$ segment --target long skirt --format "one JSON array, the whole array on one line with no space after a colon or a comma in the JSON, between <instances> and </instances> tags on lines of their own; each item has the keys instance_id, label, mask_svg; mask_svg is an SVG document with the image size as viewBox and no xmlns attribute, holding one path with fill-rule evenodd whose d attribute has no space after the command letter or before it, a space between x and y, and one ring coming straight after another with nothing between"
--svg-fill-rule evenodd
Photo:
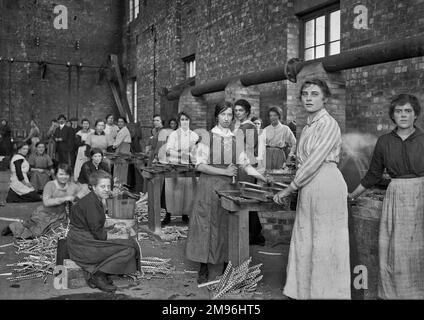
<instances>
[{"instance_id":1,"label":"long skirt","mask_svg":"<svg viewBox=\"0 0 424 320\"><path fill-rule=\"evenodd\" d=\"M296 217L292 234L287 270L287 278L284 290L284 295L296 299L351 299L350 283L349 239L347 201L347 187L342 175L335 163L324 163L315 177L299 191Z\"/></svg>"},{"instance_id":2,"label":"long skirt","mask_svg":"<svg viewBox=\"0 0 424 320\"><path fill-rule=\"evenodd\" d=\"M42 201L42 197L34 190L25 194L18 194L11 188L8 193L6 200L7 203L29 203L38 202Z\"/></svg>"},{"instance_id":3,"label":"long skirt","mask_svg":"<svg viewBox=\"0 0 424 320\"><path fill-rule=\"evenodd\" d=\"M43 191L44 187L51 179L50 175L46 172L42 172L32 171L30 177L30 181L31 183L34 187L37 192L42 191Z\"/></svg>"},{"instance_id":4,"label":"long skirt","mask_svg":"<svg viewBox=\"0 0 424 320\"><path fill-rule=\"evenodd\" d=\"M278 169L282 169L286 160L286 156L283 148L277 148L267 147L266 150L266 169L269 170Z\"/></svg>"},{"instance_id":5,"label":"long skirt","mask_svg":"<svg viewBox=\"0 0 424 320\"><path fill-rule=\"evenodd\" d=\"M19 222L14 222L9 225L9 227L15 237L25 239L38 237L42 235L51 228L55 228L62 224L66 224L67 219L66 212L64 206L60 207L64 210L52 210L46 209L43 205L40 206L34 211L29 219L23 223Z\"/></svg>"},{"instance_id":6,"label":"long skirt","mask_svg":"<svg viewBox=\"0 0 424 320\"><path fill-rule=\"evenodd\" d=\"M129 274L133 274L140 270L140 259L141 255L139 247L136 241L132 238L128 239L96 240L89 231L78 229L71 226L67 239L68 251L71 259L84 270L91 275L99 271L109 274L120 275Z\"/></svg>"},{"instance_id":7,"label":"long skirt","mask_svg":"<svg viewBox=\"0 0 424 320\"><path fill-rule=\"evenodd\" d=\"M189 230L186 248L186 257L190 260L197 262L216 264L228 262L228 214L226 210L221 207L221 203L216 191L229 190L235 188L230 184L233 178L225 176L208 175L202 173L199 179L194 201L193 208L189 223Z\"/></svg>"},{"instance_id":8,"label":"long skirt","mask_svg":"<svg viewBox=\"0 0 424 320\"><path fill-rule=\"evenodd\" d=\"M387 299L424 299L424 177L419 178L407 179L392 179L387 190L383 205L382 214L380 222L379 237L379 281L378 294L380 298Z\"/></svg>"},{"instance_id":9,"label":"long skirt","mask_svg":"<svg viewBox=\"0 0 424 320\"><path fill-rule=\"evenodd\" d=\"M193 208L194 191L197 187L197 182L196 178L187 178L184 177L180 178L166 178L165 187L166 206L169 212L176 216L185 215L190 216Z\"/></svg>"}]
</instances>

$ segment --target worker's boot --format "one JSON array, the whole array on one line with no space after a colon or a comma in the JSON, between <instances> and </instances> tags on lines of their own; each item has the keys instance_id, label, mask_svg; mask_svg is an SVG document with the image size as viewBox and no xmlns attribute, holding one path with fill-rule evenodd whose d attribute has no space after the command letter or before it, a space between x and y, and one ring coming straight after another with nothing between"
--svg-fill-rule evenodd
<instances>
[{"instance_id":1,"label":"worker's boot","mask_svg":"<svg viewBox=\"0 0 424 320\"><path fill-rule=\"evenodd\" d=\"M4 236L9 236L13 235L13 233L9 226L8 226L2 230L1 235Z\"/></svg>"},{"instance_id":2,"label":"worker's boot","mask_svg":"<svg viewBox=\"0 0 424 320\"><path fill-rule=\"evenodd\" d=\"M224 262L223 267L222 274L224 274L226 269L227 269L228 263L229 262Z\"/></svg>"},{"instance_id":3,"label":"worker's boot","mask_svg":"<svg viewBox=\"0 0 424 320\"><path fill-rule=\"evenodd\" d=\"M189 222L189 218L188 215L182 215L182 222L186 224L190 223Z\"/></svg>"},{"instance_id":4,"label":"worker's boot","mask_svg":"<svg viewBox=\"0 0 424 320\"><path fill-rule=\"evenodd\" d=\"M198 284L206 283L208 280L209 273L208 270L208 265L205 263L201 263L199 272L198 273L198 278L197 280Z\"/></svg>"},{"instance_id":5,"label":"worker's boot","mask_svg":"<svg viewBox=\"0 0 424 320\"><path fill-rule=\"evenodd\" d=\"M168 225L170 223L171 219L171 214L168 212L167 212L165 217L163 221L162 220L161 225L162 227Z\"/></svg>"},{"instance_id":6,"label":"worker's boot","mask_svg":"<svg viewBox=\"0 0 424 320\"><path fill-rule=\"evenodd\" d=\"M117 290L117 287L112 284L110 284L107 282L106 275L105 273L98 271L93 275L91 279L91 283L93 284L99 289L105 292L113 293L114 292Z\"/></svg>"}]
</instances>

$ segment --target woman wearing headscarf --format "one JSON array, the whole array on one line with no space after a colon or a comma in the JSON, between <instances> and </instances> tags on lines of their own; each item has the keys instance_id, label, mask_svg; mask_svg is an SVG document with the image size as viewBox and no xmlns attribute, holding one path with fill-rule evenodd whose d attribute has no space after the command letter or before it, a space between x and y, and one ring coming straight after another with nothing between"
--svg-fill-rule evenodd
<instances>
[{"instance_id":1,"label":"woman wearing headscarf","mask_svg":"<svg viewBox=\"0 0 424 320\"><path fill-rule=\"evenodd\" d=\"M165 189L166 200L168 211L165 218L162 222L163 226L170 222L171 215L170 211L177 216L181 215L183 222L188 223L193 206L193 201L194 189L197 183L196 177L190 178L183 178L166 178ZM199 137L194 131L190 130L190 125L191 117L185 112L180 112L177 117L178 128L169 135L166 147L166 151L169 159L169 164L179 164L188 165L193 163L193 151L199 139Z\"/></svg>"},{"instance_id":2,"label":"woman wearing headscarf","mask_svg":"<svg viewBox=\"0 0 424 320\"><path fill-rule=\"evenodd\" d=\"M45 143L39 141L36 145L36 151L29 156L28 162L30 166L30 181L38 193L42 193L45 185L49 182L54 175L53 163L50 157L46 154L45 149L46 151Z\"/></svg>"},{"instance_id":3,"label":"woman wearing headscarf","mask_svg":"<svg viewBox=\"0 0 424 320\"><path fill-rule=\"evenodd\" d=\"M204 284L209 278L208 264L219 264L228 262L228 216L225 210L221 206L220 200L216 191L233 189L232 180L240 171L244 171L249 175L263 181L268 181L249 164L249 160L245 152L237 152L235 135L229 130L233 119L233 105L228 102L218 103L215 109L216 126L211 131L207 140L203 139L199 144L196 153L196 169L201 172L194 200L192 214L190 218L188 239L186 249L186 257L190 260L201 263L197 281Z\"/></svg>"},{"instance_id":4,"label":"woman wearing headscarf","mask_svg":"<svg viewBox=\"0 0 424 320\"><path fill-rule=\"evenodd\" d=\"M319 79L312 79L304 82L300 90L300 98L303 106L308 114L307 122L302 132L297 149L297 158L299 162L299 167L293 180L288 188L274 196L274 201L281 204L283 199L296 190L299 190L295 222L293 227L287 269L287 278L283 293L288 297L296 299L351 299L350 278L349 243L347 197L347 185L337 166L339 159L341 147L341 132L338 123L327 111L325 107L331 94L326 82Z\"/></svg>"},{"instance_id":5,"label":"woman wearing headscarf","mask_svg":"<svg viewBox=\"0 0 424 320\"><path fill-rule=\"evenodd\" d=\"M11 175L10 180L10 188L6 200L7 203L14 203L37 202L41 201L41 198L29 180L28 173L30 169L30 165L26 159L29 151L29 145L24 142L18 142L16 145L17 152L12 158L10 164Z\"/></svg>"},{"instance_id":6,"label":"woman wearing headscarf","mask_svg":"<svg viewBox=\"0 0 424 320\"><path fill-rule=\"evenodd\" d=\"M67 225L69 207L80 195L80 187L71 181L71 169L68 164L59 164L58 169L57 167L55 180L49 182L45 185L43 193L43 204L36 209L28 220L23 223L19 222L15 222L11 224L3 231L3 235L13 234L13 237L25 239L39 237L49 230L54 229L61 224Z\"/></svg>"},{"instance_id":7,"label":"woman wearing headscarf","mask_svg":"<svg viewBox=\"0 0 424 320\"><path fill-rule=\"evenodd\" d=\"M414 125L421 112L421 107L417 97L409 94L400 94L391 101L389 109L389 114L396 127L393 131L380 137L377 142L368 172L362 180L360 184L349 196L353 200L366 190L379 182L385 169L391 178L383 203L379 231L379 267L378 296L383 299L424 299L424 160L424 134L422 130Z\"/></svg>"},{"instance_id":8,"label":"woman wearing headscarf","mask_svg":"<svg viewBox=\"0 0 424 320\"><path fill-rule=\"evenodd\" d=\"M76 203L72 208L70 218L70 229L67 238L68 250L71 259L85 271L87 281L90 287L96 287L105 292L113 292L118 288L112 283L111 275L118 275L133 274L140 270L140 250L136 241L132 238L125 237L119 238L105 229L106 216L103 202L110 197L111 189L111 176L107 173L101 170L93 173L90 177L91 192Z\"/></svg>"}]
</instances>

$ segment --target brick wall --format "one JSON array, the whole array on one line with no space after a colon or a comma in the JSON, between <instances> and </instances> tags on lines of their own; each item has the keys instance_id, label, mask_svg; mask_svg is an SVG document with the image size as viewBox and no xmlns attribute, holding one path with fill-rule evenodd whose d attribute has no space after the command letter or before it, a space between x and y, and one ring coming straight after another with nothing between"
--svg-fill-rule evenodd
<instances>
[{"instance_id":1,"label":"brick wall","mask_svg":"<svg viewBox=\"0 0 424 320\"><path fill-rule=\"evenodd\" d=\"M53 23L56 14L52 11L58 3L47 0L32 1L0 0L0 56L24 60L41 60L65 63L69 60L73 63L81 62L85 65L100 65L106 62L108 54L113 53L118 54L121 50L122 27L121 20L124 10L119 0L98 1L78 1L64 0L59 3L68 8L68 30L55 30ZM51 119L62 113L67 114L69 106L70 115L74 117L78 103L80 120L83 116L93 120L114 111L112 94L106 82L99 82L97 69L82 68L78 101L76 68L72 67L71 96L68 95L68 72L66 66L55 66L49 65L45 79L41 79L41 74L37 64L10 63L0 63L0 116L7 119L11 116L13 129L29 129L29 121L33 116L43 131L47 130ZM35 46L34 41L35 36L40 36L40 47ZM80 40L80 50L76 51L74 45L76 40ZM11 76L9 81L9 67L11 67Z\"/></svg>"},{"instance_id":2,"label":"brick wall","mask_svg":"<svg viewBox=\"0 0 424 320\"><path fill-rule=\"evenodd\" d=\"M140 11L140 16L136 21L125 25L125 30L135 37L138 35L139 41L131 50L126 50L124 56L129 69L137 76L140 85L138 90L141 120L143 126L150 126L153 112L160 112L160 101L156 97L164 87L169 88L179 84L185 77L185 70L182 58L195 54L197 67L196 84L231 76L278 66L285 61L288 47L293 55L297 49L297 41L294 35L287 37L286 25L290 23L291 30L296 29L292 1L265 0L260 2L251 0L243 1L206 0L196 1L192 0L170 1L163 1L148 2ZM264 116L268 108L272 106L285 107L287 84L282 81L253 87L260 95L260 109L256 115ZM205 114L195 115L207 119L207 128L213 125L213 108L215 103L223 98L222 94L205 95L209 107ZM156 45L156 93L153 92L153 37L148 28L155 24L158 41ZM194 126L200 126L194 122Z\"/></svg>"},{"instance_id":3,"label":"brick wall","mask_svg":"<svg viewBox=\"0 0 424 320\"><path fill-rule=\"evenodd\" d=\"M347 105L346 110L347 131L367 132L378 136L392 129L393 124L388 115L388 103L393 96L402 93L411 93L417 95L421 102L424 102L424 89L423 85L424 77L424 58L414 58L391 63L387 63L374 66L353 69L344 72L347 87L346 98ZM393 0L375 1L368 0L354 1L341 0L341 6L342 24L341 28L342 34L342 51L388 40L416 35L424 32L424 2L420 0L405 0L397 1ZM354 8L358 3L368 7L369 30L353 28L353 22L355 17ZM424 121L422 117L418 122L419 126L424 127Z\"/></svg>"}]
</instances>

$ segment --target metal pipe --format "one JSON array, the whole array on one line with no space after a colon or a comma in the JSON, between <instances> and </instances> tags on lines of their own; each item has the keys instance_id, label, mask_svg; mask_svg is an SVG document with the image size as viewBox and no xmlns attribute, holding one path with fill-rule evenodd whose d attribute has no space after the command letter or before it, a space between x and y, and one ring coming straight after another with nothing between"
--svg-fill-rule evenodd
<instances>
[{"instance_id":1,"label":"metal pipe","mask_svg":"<svg viewBox=\"0 0 424 320\"><path fill-rule=\"evenodd\" d=\"M239 78L241 82L244 86L248 86L277 81L287 80L296 81L296 76L302 68L309 64L321 61L325 70L329 72L332 72L361 67L417 57L424 56L424 33L420 35L384 42L346 51L336 55L329 56L324 58L303 62L298 59L290 59L285 65L258 72L254 72L238 76L233 76L217 80L194 86L191 92L193 96L199 96L206 94L223 91L232 80ZM170 92L169 95L174 95L179 93Z\"/></svg>"}]
</instances>

